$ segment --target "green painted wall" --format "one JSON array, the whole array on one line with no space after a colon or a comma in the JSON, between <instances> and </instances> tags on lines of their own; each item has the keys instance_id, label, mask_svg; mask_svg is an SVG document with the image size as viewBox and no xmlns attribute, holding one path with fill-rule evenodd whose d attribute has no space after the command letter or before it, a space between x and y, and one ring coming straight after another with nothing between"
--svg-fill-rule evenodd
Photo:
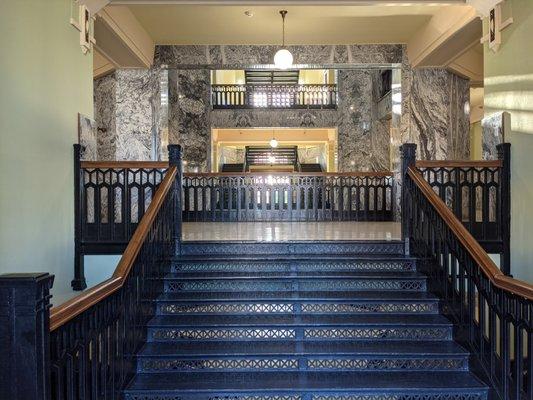
<instances>
[{"instance_id":1,"label":"green painted wall","mask_svg":"<svg viewBox=\"0 0 533 400\"><path fill-rule=\"evenodd\" d=\"M2 83L0 91L0 272L48 271L56 275L53 292L55 304L71 295L70 282L73 277L73 177L72 146L77 140L77 112L92 116L92 54L83 55L79 43L79 32L70 25L70 0L0 0L0 78Z\"/></svg>"},{"instance_id":2,"label":"green painted wall","mask_svg":"<svg viewBox=\"0 0 533 400\"><path fill-rule=\"evenodd\" d=\"M512 15L514 23L502 32L502 45L497 53L491 52L486 44L484 49L485 91L484 107L486 116L502 109L511 113L512 134L505 140L510 142L512 147L512 233L512 272L517 278L533 282L533 142L533 54L531 47L533 36L533 0L509 0L504 3L503 12L503 20ZM487 29L487 20L484 25L485 33Z\"/></svg>"}]
</instances>

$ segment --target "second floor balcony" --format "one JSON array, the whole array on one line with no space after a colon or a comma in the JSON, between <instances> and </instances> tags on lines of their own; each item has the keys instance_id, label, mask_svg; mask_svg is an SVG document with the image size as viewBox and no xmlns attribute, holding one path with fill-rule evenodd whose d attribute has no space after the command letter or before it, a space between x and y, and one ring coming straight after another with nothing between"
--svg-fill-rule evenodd
<instances>
[{"instance_id":1,"label":"second floor balcony","mask_svg":"<svg viewBox=\"0 0 533 400\"><path fill-rule=\"evenodd\" d=\"M337 78L337 71L333 70L319 69L315 70L217 70L212 72L211 84L212 104L213 109L252 109L256 108L263 109L335 109L338 103Z\"/></svg>"},{"instance_id":2,"label":"second floor balcony","mask_svg":"<svg viewBox=\"0 0 533 400\"><path fill-rule=\"evenodd\" d=\"M257 84L244 84L238 85L212 85L212 103L213 109L259 108L276 109L336 109L338 100L337 97L337 84L299 84L291 85L269 84L255 85Z\"/></svg>"}]
</instances>

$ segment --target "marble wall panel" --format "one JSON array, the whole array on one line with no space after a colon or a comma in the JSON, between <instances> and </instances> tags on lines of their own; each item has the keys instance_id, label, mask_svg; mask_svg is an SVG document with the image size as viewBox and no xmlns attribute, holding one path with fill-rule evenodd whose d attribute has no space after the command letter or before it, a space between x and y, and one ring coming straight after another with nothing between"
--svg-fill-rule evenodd
<instances>
[{"instance_id":1,"label":"marble wall panel","mask_svg":"<svg viewBox=\"0 0 533 400\"><path fill-rule=\"evenodd\" d=\"M78 114L78 127L79 143L81 146L81 160L86 161L94 161L98 160L97 145L97 126L96 121L82 114Z\"/></svg>"},{"instance_id":2,"label":"marble wall panel","mask_svg":"<svg viewBox=\"0 0 533 400\"><path fill-rule=\"evenodd\" d=\"M151 70L120 70L95 82L95 115L98 125L98 146L100 159L151 159L161 157L160 142L181 143L185 149L185 159L191 170L207 170L209 166L210 128L261 127L320 127L337 128L339 136L339 166L342 170L398 168L398 148L401 143L412 141L419 144L420 158L466 158L468 149L468 118L464 110L464 103L468 98L468 82L441 69L412 70L406 55L405 45L346 45L292 46L296 63L320 65L335 65L340 68L339 77L340 104L337 110L285 110L273 112L268 110L211 110L209 95L209 70L216 67L240 67L269 64L278 46L232 46L228 45L156 46L155 68ZM370 65L401 65L400 88L395 89L401 97L390 122L373 118L375 110L370 100L371 75L368 70L352 68ZM168 67L168 103L159 108L161 82L156 77L161 75L158 67Z\"/></svg>"},{"instance_id":3,"label":"marble wall panel","mask_svg":"<svg viewBox=\"0 0 533 400\"><path fill-rule=\"evenodd\" d=\"M485 160L493 160L498 159L497 149L496 145L503 143L506 139L511 126L510 119L510 113L506 112L497 112L482 119L482 158Z\"/></svg>"},{"instance_id":4,"label":"marble wall panel","mask_svg":"<svg viewBox=\"0 0 533 400\"><path fill-rule=\"evenodd\" d=\"M462 159L469 158L469 113L465 105L469 100L469 88L468 81L457 76L443 69L433 68L426 68L412 71L410 106L410 130L409 139L418 145L418 157L422 159Z\"/></svg>"},{"instance_id":5,"label":"marble wall panel","mask_svg":"<svg viewBox=\"0 0 533 400\"><path fill-rule=\"evenodd\" d=\"M100 160L156 160L160 158L161 126L162 128L161 117L162 113L160 83L161 76L160 69L120 69L111 74L95 80L94 89L95 118L98 126L98 156Z\"/></svg>"},{"instance_id":6,"label":"marble wall panel","mask_svg":"<svg viewBox=\"0 0 533 400\"><path fill-rule=\"evenodd\" d=\"M116 154L116 160L156 160L159 154L160 124L160 113L161 99L159 87L160 83L159 69L124 69L116 71L117 79L116 128L118 138Z\"/></svg>"},{"instance_id":7,"label":"marble wall panel","mask_svg":"<svg viewBox=\"0 0 533 400\"><path fill-rule=\"evenodd\" d=\"M97 149L98 159L107 161L116 159L116 143L117 139L116 134L116 106L117 102L116 95L116 72L94 80L93 89L94 111L94 115L97 127Z\"/></svg>"},{"instance_id":8,"label":"marble wall panel","mask_svg":"<svg viewBox=\"0 0 533 400\"><path fill-rule=\"evenodd\" d=\"M270 45L251 45L247 46L239 45L157 45L155 52L154 66L160 67L178 68L189 67L240 66L269 65L273 63L273 56L280 46ZM294 64L323 65L386 64L398 64L402 62L403 46L395 44L378 44L376 45L292 45L287 48L294 54Z\"/></svg>"},{"instance_id":9,"label":"marble wall panel","mask_svg":"<svg viewBox=\"0 0 533 400\"><path fill-rule=\"evenodd\" d=\"M169 144L181 144L183 148L183 159L185 163L185 170L193 172L204 172L210 169L210 156L211 131L210 116L211 112L210 101L210 71L205 69L192 69L188 70L169 70Z\"/></svg>"}]
</instances>

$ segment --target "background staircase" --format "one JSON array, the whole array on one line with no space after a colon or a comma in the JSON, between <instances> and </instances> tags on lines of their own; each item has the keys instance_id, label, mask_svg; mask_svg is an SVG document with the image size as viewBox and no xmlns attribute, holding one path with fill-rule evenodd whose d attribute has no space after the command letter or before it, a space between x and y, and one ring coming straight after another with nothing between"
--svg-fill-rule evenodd
<instances>
[{"instance_id":1,"label":"background staircase","mask_svg":"<svg viewBox=\"0 0 533 400\"><path fill-rule=\"evenodd\" d=\"M469 371L469 353L453 341L451 322L439 314L439 300L427 291L425 276L417 271L416 260L401 254L401 243L334 243L304 244L192 244L184 247L184 256L172 261L164 278L158 281L163 291L154 304L156 315L147 325L148 341L137 355L138 372L125 392L126 400L217 400L221 399L242 400L475 400L488 398L488 388Z\"/></svg>"}]
</instances>

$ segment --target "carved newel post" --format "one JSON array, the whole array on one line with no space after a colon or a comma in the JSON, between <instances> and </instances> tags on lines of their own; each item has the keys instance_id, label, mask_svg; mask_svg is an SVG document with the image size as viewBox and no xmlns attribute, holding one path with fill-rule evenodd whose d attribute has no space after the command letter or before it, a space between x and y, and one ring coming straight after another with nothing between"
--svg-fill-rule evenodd
<instances>
[{"instance_id":1,"label":"carved newel post","mask_svg":"<svg viewBox=\"0 0 533 400\"><path fill-rule=\"evenodd\" d=\"M183 175L182 150L181 145L168 145L169 163L169 167L175 166L177 169L177 175L172 189L173 193L174 205L173 209L174 211L173 217L174 221L173 238L174 249L172 249L175 256L181 253L182 220L182 191L183 183L182 185Z\"/></svg>"},{"instance_id":2,"label":"carved newel post","mask_svg":"<svg viewBox=\"0 0 533 400\"><path fill-rule=\"evenodd\" d=\"M21 273L0 275L0 340L2 351L0 351L0 399L21 400L49 400L51 395L50 390L50 292L53 282L53 276L47 273Z\"/></svg>"},{"instance_id":3,"label":"carved newel post","mask_svg":"<svg viewBox=\"0 0 533 400\"><path fill-rule=\"evenodd\" d=\"M408 198L405 184L408 170L410 166L415 166L416 162L416 144L410 143L406 143L400 146L401 160L401 220L402 238L405 244L405 254L410 255L410 238L411 236L409 218L409 209Z\"/></svg>"}]
</instances>

